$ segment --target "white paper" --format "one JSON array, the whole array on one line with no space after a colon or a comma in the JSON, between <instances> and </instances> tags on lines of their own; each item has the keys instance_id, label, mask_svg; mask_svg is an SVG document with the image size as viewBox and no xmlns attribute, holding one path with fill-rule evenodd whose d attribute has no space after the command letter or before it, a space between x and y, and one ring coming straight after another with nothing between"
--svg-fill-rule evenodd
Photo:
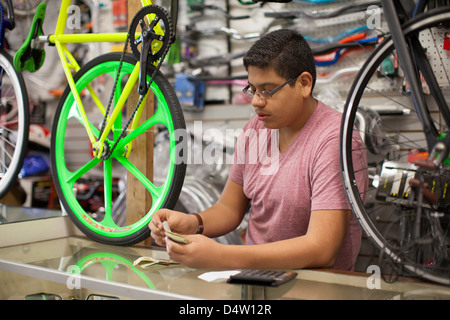
<instances>
[{"instance_id":1,"label":"white paper","mask_svg":"<svg viewBox=\"0 0 450 320\"><path fill-rule=\"evenodd\" d=\"M241 272L240 270L227 270L229 271L225 271L207 272L202 274L198 276L198 278L209 282L218 282L227 280L230 276L237 274Z\"/></svg>"}]
</instances>

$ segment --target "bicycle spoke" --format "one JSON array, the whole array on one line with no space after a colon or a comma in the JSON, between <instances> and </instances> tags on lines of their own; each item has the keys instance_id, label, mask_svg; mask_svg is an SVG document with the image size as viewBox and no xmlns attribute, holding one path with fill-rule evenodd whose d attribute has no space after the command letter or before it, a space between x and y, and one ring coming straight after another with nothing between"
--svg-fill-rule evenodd
<instances>
[{"instance_id":1,"label":"bicycle spoke","mask_svg":"<svg viewBox=\"0 0 450 320\"><path fill-rule=\"evenodd\" d=\"M161 198L160 197L162 193L163 187L163 186L158 187L153 184L147 177L147 176L134 166L134 164L126 158L122 156L117 156L116 159L117 160L143 185L151 194L153 199Z\"/></svg>"},{"instance_id":2,"label":"bicycle spoke","mask_svg":"<svg viewBox=\"0 0 450 320\"><path fill-rule=\"evenodd\" d=\"M5 173L6 172L8 168L8 164L12 158L12 155L9 153L4 149L3 150L1 153L0 162L0 171L1 173ZM5 155L7 158L9 159L5 159Z\"/></svg>"},{"instance_id":3,"label":"bicycle spoke","mask_svg":"<svg viewBox=\"0 0 450 320\"><path fill-rule=\"evenodd\" d=\"M10 147L14 149L16 145L16 144L11 141L11 140L7 138L2 135L0 135L0 140L9 145L7 146ZM6 149L4 150L11 160L12 156L12 155L6 152Z\"/></svg>"},{"instance_id":4,"label":"bicycle spoke","mask_svg":"<svg viewBox=\"0 0 450 320\"><path fill-rule=\"evenodd\" d=\"M108 159L103 162L104 182L103 181L104 187L104 213L105 215L103 221L102 219L102 224L108 227L114 228L118 227L112 218L112 182L113 184L112 177L112 159Z\"/></svg>"},{"instance_id":5,"label":"bicycle spoke","mask_svg":"<svg viewBox=\"0 0 450 320\"><path fill-rule=\"evenodd\" d=\"M97 158L93 158L92 160L88 162L77 170L73 172L68 171L67 169L64 181L70 185L72 185L84 175L94 168L97 165L101 162L101 160Z\"/></svg>"},{"instance_id":6,"label":"bicycle spoke","mask_svg":"<svg viewBox=\"0 0 450 320\"><path fill-rule=\"evenodd\" d=\"M6 129L8 127L13 127L18 125L19 121L20 120L15 119L14 120L5 122L3 124L4 129ZM12 132L11 129L10 132Z\"/></svg>"}]
</instances>

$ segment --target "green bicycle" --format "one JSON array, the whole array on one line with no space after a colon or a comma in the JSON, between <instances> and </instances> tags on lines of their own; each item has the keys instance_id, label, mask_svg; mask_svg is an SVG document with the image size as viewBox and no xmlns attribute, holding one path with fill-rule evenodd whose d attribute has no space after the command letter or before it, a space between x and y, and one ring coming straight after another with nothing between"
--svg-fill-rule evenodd
<instances>
[{"instance_id":1,"label":"green bicycle","mask_svg":"<svg viewBox=\"0 0 450 320\"><path fill-rule=\"evenodd\" d=\"M45 54L42 48L43 44L53 44L58 52L68 83L56 110L52 131L51 152L53 180L62 206L77 227L85 234L98 242L117 245L131 245L146 239L151 235L147 226L153 213L160 208L174 208L183 184L186 167L183 157L185 123L183 113L173 87L159 70L162 61L175 37L171 18L165 9L154 5L148 0L142 1L143 7L136 14L131 22L128 33L76 34L64 34L70 0L62 0L55 32L49 36L43 36L42 27L45 14L45 3L40 4L35 15L29 37L15 57L15 66L20 70L36 71L42 64ZM108 53L97 57L80 67L65 44L84 42L125 42L123 53ZM165 131L171 145L164 155L149 159L140 164L142 150L152 149L154 144L153 133ZM94 188L100 192L96 211L88 204L78 185L89 185L91 181L102 182ZM151 204L141 212L138 219L128 219L128 214L134 214L132 206L141 199L150 199ZM153 178L149 175L151 162L165 158L163 165L153 164L159 168ZM172 0L171 7L172 16L176 17L178 1ZM134 190L119 191L121 185L134 185ZM154 111L147 115L147 107L152 102ZM128 45L132 53L127 53ZM72 69L77 72L72 76ZM127 218L122 218L125 211Z\"/></svg>"}]
</instances>

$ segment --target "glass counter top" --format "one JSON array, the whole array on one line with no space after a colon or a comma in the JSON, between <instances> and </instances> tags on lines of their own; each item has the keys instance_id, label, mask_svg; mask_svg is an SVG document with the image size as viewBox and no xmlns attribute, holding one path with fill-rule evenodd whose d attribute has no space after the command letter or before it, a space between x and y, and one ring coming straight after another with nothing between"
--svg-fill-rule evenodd
<instances>
[{"instance_id":1,"label":"glass counter top","mask_svg":"<svg viewBox=\"0 0 450 320\"><path fill-rule=\"evenodd\" d=\"M146 268L132 265L135 260L143 256L159 259L169 259L163 247L146 248L137 246L129 247L120 247L101 244L82 237L74 236L0 248L0 283L7 283L12 274L58 283L73 295L75 290L87 289L127 299L202 299L225 300L256 299L282 300L335 299L353 300L394 299L450 299L450 288L430 283L426 283L410 279L400 279L392 284L381 281L378 288L370 289L370 275L365 274L333 272L322 270L296 270L298 274L296 279L278 287L269 287L229 284L223 279L216 282L208 282L197 277L212 270L200 270L188 268L181 265L172 265L168 266L156 265ZM7 285L1 285L0 290L0 298L8 299Z\"/></svg>"}]
</instances>

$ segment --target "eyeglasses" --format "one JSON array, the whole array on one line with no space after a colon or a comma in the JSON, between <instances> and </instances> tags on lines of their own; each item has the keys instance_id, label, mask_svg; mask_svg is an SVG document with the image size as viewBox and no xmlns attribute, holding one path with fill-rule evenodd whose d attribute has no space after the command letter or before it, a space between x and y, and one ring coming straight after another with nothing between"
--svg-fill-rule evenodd
<instances>
[{"instance_id":1,"label":"eyeglasses","mask_svg":"<svg viewBox=\"0 0 450 320\"><path fill-rule=\"evenodd\" d=\"M248 85L242 90L245 95L250 98L253 98L255 94L261 99L266 100L270 99L277 92L282 89L285 85L299 77L301 75L298 75L288 80L274 89L270 91L268 91L264 90L260 92L261 91L251 90L250 88L250 84Z\"/></svg>"}]
</instances>

